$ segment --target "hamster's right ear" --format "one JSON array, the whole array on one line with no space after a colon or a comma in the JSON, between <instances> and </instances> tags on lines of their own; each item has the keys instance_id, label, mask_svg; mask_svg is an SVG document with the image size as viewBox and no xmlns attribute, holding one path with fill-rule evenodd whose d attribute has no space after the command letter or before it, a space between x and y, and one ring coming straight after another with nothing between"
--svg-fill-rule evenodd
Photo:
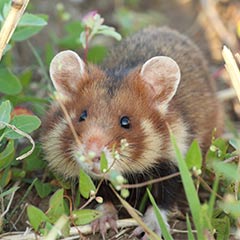
<instances>
[{"instance_id":1,"label":"hamster's right ear","mask_svg":"<svg viewBox=\"0 0 240 240\"><path fill-rule=\"evenodd\" d=\"M86 71L85 68L85 64L82 59L78 56L78 54L70 50L66 50L59 53L53 58L50 64L50 76L54 86L56 90L65 96L69 95L73 92L74 92L76 88L78 83L82 78Z\"/></svg>"}]
</instances>

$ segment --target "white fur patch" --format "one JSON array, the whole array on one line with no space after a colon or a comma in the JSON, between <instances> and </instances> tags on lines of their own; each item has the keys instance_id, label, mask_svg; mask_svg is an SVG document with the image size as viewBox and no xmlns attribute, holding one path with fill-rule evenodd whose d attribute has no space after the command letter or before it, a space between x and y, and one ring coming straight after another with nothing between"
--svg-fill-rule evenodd
<instances>
[{"instance_id":1,"label":"white fur patch","mask_svg":"<svg viewBox=\"0 0 240 240\"><path fill-rule=\"evenodd\" d=\"M189 134L187 131L187 127L185 123L180 119L177 119L179 120L169 126L175 138L179 149L183 156L185 156L186 152L187 152L188 146L187 142L189 138ZM171 142L170 143L170 147L167 153L168 156L167 157L172 160L176 159L176 155L175 151Z\"/></svg>"},{"instance_id":2,"label":"white fur patch","mask_svg":"<svg viewBox=\"0 0 240 240\"><path fill-rule=\"evenodd\" d=\"M68 126L66 120L62 119L62 121L56 124L53 129L49 131L49 132L43 139L43 147L46 153L46 159L49 163L49 166L53 171L58 172L66 176L67 177L78 176L79 172L79 170L76 166L78 165L73 161L69 161L69 159L65 159L64 153L64 149L61 148L62 144L61 136L63 132Z\"/></svg>"},{"instance_id":3,"label":"white fur patch","mask_svg":"<svg viewBox=\"0 0 240 240\"><path fill-rule=\"evenodd\" d=\"M154 164L153 160L155 160L155 161L160 158L161 158L162 148L162 144L164 144L159 133L154 127L151 121L149 120L144 120L141 124L141 128L142 128L145 135L144 144L144 149L145 149L142 155L139 160L140 161L145 164L147 168L149 164L150 163Z\"/></svg>"},{"instance_id":4,"label":"white fur patch","mask_svg":"<svg viewBox=\"0 0 240 240\"><path fill-rule=\"evenodd\" d=\"M152 206L151 206L147 208L147 210L144 215L143 218L144 223L154 232L160 237L161 237L162 233L162 231L160 227L156 216L154 210ZM168 230L170 229L169 225L167 221L167 211L162 209L159 209L164 222ZM137 236L141 235L144 231L142 227L140 226L138 226L134 231L132 235L133 236ZM148 239L148 235L145 233L143 237L140 239L146 240Z\"/></svg>"},{"instance_id":5,"label":"white fur patch","mask_svg":"<svg viewBox=\"0 0 240 240\"><path fill-rule=\"evenodd\" d=\"M161 236L162 232L160 227L156 216L154 210L152 206L151 206L149 207L148 207L144 215L143 219L144 223L148 226L159 236ZM167 215L167 211L162 209L159 209L164 222L168 229L170 229L168 222Z\"/></svg>"}]
</instances>

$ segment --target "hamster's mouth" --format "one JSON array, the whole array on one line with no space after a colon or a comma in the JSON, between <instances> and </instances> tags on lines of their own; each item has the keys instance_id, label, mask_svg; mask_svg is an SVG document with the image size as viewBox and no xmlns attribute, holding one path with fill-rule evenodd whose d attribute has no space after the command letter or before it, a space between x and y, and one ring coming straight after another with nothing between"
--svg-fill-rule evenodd
<instances>
[{"instance_id":1,"label":"hamster's mouth","mask_svg":"<svg viewBox=\"0 0 240 240\"><path fill-rule=\"evenodd\" d=\"M105 177L106 177L107 174L101 169L101 159L102 153L104 153L106 161L107 161L107 168L109 168L109 167L113 168L113 165L115 165L113 161L112 154L107 148L105 148L101 151L98 151L98 153L96 153L92 151L85 152L84 150L79 150L75 151L74 158L74 159L77 163L80 169L81 169L87 173L90 176L95 179L99 179ZM106 169L106 170L107 171L109 169Z\"/></svg>"},{"instance_id":2,"label":"hamster's mouth","mask_svg":"<svg viewBox=\"0 0 240 240\"><path fill-rule=\"evenodd\" d=\"M104 177L104 173L102 172L101 171L100 167L100 163L95 163L90 160L85 160L83 161L77 157L75 157L74 161L78 164L79 168L79 170L81 169L85 172L91 177L94 179L100 179Z\"/></svg>"}]
</instances>

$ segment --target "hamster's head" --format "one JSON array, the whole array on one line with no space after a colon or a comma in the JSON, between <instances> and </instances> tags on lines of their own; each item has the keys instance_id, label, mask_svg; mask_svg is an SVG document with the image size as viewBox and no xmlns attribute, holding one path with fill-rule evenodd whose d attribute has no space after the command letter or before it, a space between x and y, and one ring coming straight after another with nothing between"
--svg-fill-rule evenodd
<instances>
[{"instance_id":1,"label":"hamster's head","mask_svg":"<svg viewBox=\"0 0 240 240\"><path fill-rule=\"evenodd\" d=\"M71 51L63 51L56 55L50 64L50 76L59 96L59 100L53 103L47 115L43 126L42 141L46 157L51 169L67 177L77 177L81 168L94 177L101 175L100 164L100 156L104 153L108 162L108 166L124 174L128 174L146 171L156 163L166 153L169 140L169 135L166 123L166 117L172 99L176 92L180 79L180 71L176 62L169 57L161 56L153 57L142 65L135 68L122 79L113 76L93 65L86 65L76 53Z\"/></svg>"}]
</instances>

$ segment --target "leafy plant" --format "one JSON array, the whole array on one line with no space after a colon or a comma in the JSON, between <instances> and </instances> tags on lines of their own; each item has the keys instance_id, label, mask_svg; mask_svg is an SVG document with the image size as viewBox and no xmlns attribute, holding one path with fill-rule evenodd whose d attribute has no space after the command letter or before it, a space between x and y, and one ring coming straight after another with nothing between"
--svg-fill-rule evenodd
<instances>
[{"instance_id":1,"label":"leafy plant","mask_svg":"<svg viewBox=\"0 0 240 240\"><path fill-rule=\"evenodd\" d=\"M33 205L28 205L27 213L30 224L36 233L44 236L48 239L54 239L60 236L68 236L71 225L83 225L88 224L102 216L101 212L87 208L93 200L101 204L105 200L98 196L98 190L103 181L107 179L113 191L127 210L153 239L160 239L143 222L134 209L123 199L129 196L128 184L122 175L108 167L105 153L101 155L100 166L103 178L97 186L87 174L81 170L79 174L79 184L77 189L73 184L45 170L46 163L42 159L41 147L39 143L35 143L29 135L39 128L41 121L34 113L39 115L43 114L44 105L48 100L38 96L34 91L30 90L33 82L33 71L31 67L22 71L16 70L15 63L12 59L12 52L16 44L21 41L25 41L34 55L39 65L44 78L49 79L46 69L54 54L54 49L68 48L82 50L85 56L84 61L97 63L102 61L106 53L106 47L94 44L94 38L99 35L109 36L120 41L121 37L114 29L104 24L104 19L95 11L90 12L80 21L73 20L62 4L57 5L58 16L64 28L64 37L60 38L51 33L52 40L45 47L45 54L43 58L31 43L26 41L31 37L40 32L47 23L48 16L37 14L25 13L22 18L5 52L5 56L0 65L0 201L2 209L0 231L4 228L4 224L10 222L11 217L19 206L16 205L9 214L10 208L14 195L20 188L15 182L20 182L29 186L26 192L19 202L23 203L30 191L34 191L41 199L46 199L53 191L54 193L49 200L48 210L44 211ZM194 140L184 158L181 154L174 137L170 136L175 150L183 184L189 204L193 220L193 224L187 215L186 220L188 239L204 239L207 235L212 237L216 235L217 239L230 239L230 226L235 225L240 216L239 185L239 165L238 160L240 145L238 137L232 139L228 142L222 139L214 139L206 157L206 167L204 162L198 142ZM164 20L153 12L149 15L137 13L121 7L115 17L123 28L123 32L127 33L135 27L143 26L155 19ZM149 189L144 196L150 199L165 239L172 239L170 234L162 219L158 208ZM8 13L10 6L10 0L1 0L0 5L0 24L2 24ZM204 188L211 192L209 199L205 199L204 204L199 198L199 188ZM116 161L119 156L113 149L113 157ZM71 189L76 199L67 196ZM23 104L31 102L31 108L21 105ZM198 230L196 235L192 234L193 229ZM134 0L131 5L135 6L138 1ZM41 179L35 177L39 175L41 171ZM19 155L22 160L16 160Z\"/></svg>"},{"instance_id":2,"label":"leafy plant","mask_svg":"<svg viewBox=\"0 0 240 240\"><path fill-rule=\"evenodd\" d=\"M40 119L36 116L28 109L18 105L27 101L28 96L25 95L25 89L29 86L31 78L31 74L25 74L28 72L24 72L21 74L14 74L11 68L13 67L10 62L3 60L0 64L0 144L0 189L1 195L0 199L1 205L1 211L6 213L0 217L3 218L8 218L7 214L9 210L10 204L5 210L4 206L11 193L11 199L13 199L14 194L19 188L13 186L16 181L20 179L23 180L26 176L26 170L22 169L22 163L19 159L23 159L32 153L34 150L35 143L29 134L39 128L41 123ZM29 13L25 13L22 18L6 50L8 51L15 46L16 42L26 40L39 32L47 24L46 20L48 16L40 15L34 15ZM7 0L3 0L0 4L0 25L1 27L10 9L11 1ZM26 142L29 141L32 147L27 149L20 153L19 150L23 144L30 144ZM6 53L5 58L11 52ZM33 102L36 97L32 97Z\"/></svg>"}]
</instances>

